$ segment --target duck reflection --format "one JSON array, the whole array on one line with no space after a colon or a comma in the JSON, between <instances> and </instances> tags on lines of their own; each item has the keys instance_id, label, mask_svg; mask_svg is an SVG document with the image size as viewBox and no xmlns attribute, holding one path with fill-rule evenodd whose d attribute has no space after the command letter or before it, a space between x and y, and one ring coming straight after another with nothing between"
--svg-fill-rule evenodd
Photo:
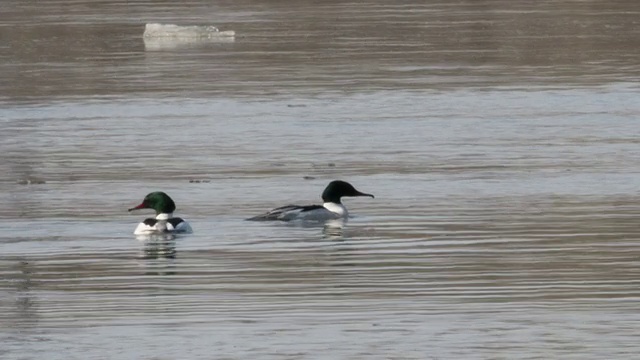
<instances>
[{"instance_id":1,"label":"duck reflection","mask_svg":"<svg viewBox=\"0 0 640 360\"><path fill-rule=\"evenodd\" d=\"M341 218L339 219L335 219L323 221L295 221L287 222L285 226L306 228L307 229L322 229L322 238L329 240L344 240L344 232L348 219L346 218Z\"/></svg>"},{"instance_id":2,"label":"duck reflection","mask_svg":"<svg viewBox=\"0 0 640 360\"><path fill-rule=\"evenodd\" d=\"M142 259L174 259L177 257L176 242L176 235L168 233L162 233L164 234L142 235L136 236L136 239L142 242L142 249L139 257Z\"/></svg>"},{"instance_id":3,"label":"duck reflection","mask_svg":"<svg viewBox=\"0 0 640 360\"><path fill-rule=\"evenodd\" d=\"M142 242L142 246L138 257L141 261L140 266L146 269L145 275L155 276L162 275L160 276L176 275L175 262L177 255L175 235L171 234L156 234L150 235L137 236L136 238Z\"/></svg>"},{"instance_id":4,"label":"duck reflection","mask_svg":"<svg viewBox=\"0 0 640 360\"><path fill-rule=\"evenodd\" d=\"M324 223L323 232L323 238L330 240L344 240L344 230L346 226L348 219L346 218L337 219L329 220Z\"/></svg>"}]
</instances>

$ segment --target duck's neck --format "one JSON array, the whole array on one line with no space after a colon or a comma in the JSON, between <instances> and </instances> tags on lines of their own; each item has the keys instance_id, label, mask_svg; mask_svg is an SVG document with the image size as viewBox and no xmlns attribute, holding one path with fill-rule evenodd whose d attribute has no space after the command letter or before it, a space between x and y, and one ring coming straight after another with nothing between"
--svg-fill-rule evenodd
<instances>
[{"instance_id":1,"label":"duck's neck","mask_svg":"<svg viewBox=\"0 0 640 360\"><path fill-rule=\"evenodd\" d=\"M165 220L165 221L171 218L172 218L173 214L171 213L160 213L156 215L156 220Z\"/></svg>"},{"instance_id":2,"label":"duck's neck","mask_svg":"<svg viewBox=\"0 0 640 360\"><path fill-rule=\"evenodd\" d=\"M323 202L323 207L328 210L339 215L339 216L344 218L348 217L348 212L346 208L343 204L339 203L331 202Z\"/></svg>"}]
</instances>

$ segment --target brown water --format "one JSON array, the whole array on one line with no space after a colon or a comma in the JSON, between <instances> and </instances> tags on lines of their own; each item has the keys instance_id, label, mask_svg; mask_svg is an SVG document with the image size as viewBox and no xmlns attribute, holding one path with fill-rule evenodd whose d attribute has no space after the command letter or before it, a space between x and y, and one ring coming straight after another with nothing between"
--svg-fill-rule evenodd
<instances>
[{"instance_id":1,"label":"brown water","mask_svg":"<svg viewBox=\"0 0 640 360\"><path fill-rule=\"evenodd\" d=\"M640 141L638 97L640 4L633 0L515 3L510 1L390 2L194 1L69 1L31 2L4 1L0 23L0 230L0 359L592 359L633 358L640 352L640 248L638 244ZM319 201L319 195L330 179L345 179L377 199L354 198L344 201L354 216L341 231L315 226L246 222L242 219L279 205ZM166 190L178 203L178 214L190 221L196 233L163 243L140 243L130 233L146 213L125 212L151 190ZM186 25L213 25L237 32L234 41L141 38L146 22Z\"/></svg>"}]
</instances>

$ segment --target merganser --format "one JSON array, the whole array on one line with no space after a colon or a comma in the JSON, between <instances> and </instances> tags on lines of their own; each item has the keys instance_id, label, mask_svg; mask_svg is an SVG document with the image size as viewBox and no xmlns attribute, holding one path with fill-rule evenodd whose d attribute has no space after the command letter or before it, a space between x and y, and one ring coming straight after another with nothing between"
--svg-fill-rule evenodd
<instances>
[{"instance_id":1,"label":"merganser","mask_svg":"<svg viewBox=\"0 0 640 360\"><path fill-rule=\"evenodd\" d=\"M323 221L334 219L348 218L348 212L345 206L341 202L341 197L346 196L354 197L357 196L366 196L374 198L374 195L360 192L347 182L339 180L335 180L330 183L322 193L323 205L308 205L304 206L296 205L289 205L273 209L264 214L246 219L253 221L279 220L286 221L294 220Z\"/></svg>"},{"instance_id":2,"label":"merganser","mask_svg":"<svg viewBox=\"0 0 640 360\"><path fill-rule=\"evenodd\" d=\"M138 225L134 232L135 235L146 235L166 233L192 233L192 229L186 221L178 217L173 217L173 212L176 208L174 201L164 192L153 192L146 195L142 203L135 207L128 209L129 212L140 209L154 209L156 212L156 218L147 218Z\"/></svg>"}]
</instances>

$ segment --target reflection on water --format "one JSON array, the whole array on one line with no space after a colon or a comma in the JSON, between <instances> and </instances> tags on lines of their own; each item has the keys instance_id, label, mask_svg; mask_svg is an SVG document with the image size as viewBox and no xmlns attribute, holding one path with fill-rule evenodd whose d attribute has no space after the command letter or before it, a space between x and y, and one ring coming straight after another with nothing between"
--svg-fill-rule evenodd
<instances>
[{"instance_id":1,"label":"reflection on water","mask_svg":"<svg viewBox=\"0 0 640 360\"><path fill-rule=\"evenodd\" d=\"M323 238L331 240L339 240L343 239L343 232L348 222L347 219L334 219L326 221L323 225Z\"/></svg>"},{"instance_id":2,"label":"reflection on water","mask_svg":"<svg viewBox=\"0 0 640 360\"><path fill-rule=\"evenodd\" d=\"M0 358L5 359L133 358L322 359L629 358L638 353L640 249L637 245L639 141L637 89L638 70L637 1L517 2L495 0L444 2L254 2L162 1L7 2L0 13L0 153L0 284ZM243 221L247 217L282 203L319 202L318 189L337 178L363 185L376 200L346 199L350 221L312 224ZM136 239L131 233L139 220L130 217L125 210L142 193L158 189L169 192L197 232L187 236ZM233 42L149 42L142 37L145 22L218 27L237 31Z\"/></svg>"},{"instance_id":3,"label":"reflection on water","mask_svg":"<svg viewBox=\"0 0 640 360\"><path fill-rule=\"evenodd\" d=\"M233 37L205 38L161 38L144 38L145 51L183 51L218 43L233 43L236 39Z\"/></svg>"},{"instance_id":4,"label":"reflection on water","mask_svg":"<svg viewBox=\"0 0 640 360\"><path fill-rule=\"evenodd\" d=\"M15 270L17 274L15 281L15 304L16 318L20 320L15 322L13 325L24 329L37 325L38 313L33 289L34 285L32 280L33 278L33 270L28 261L18 261Z\"/></svg>"},{"instance_id":5,"label":"reflection on water","mask_svg":"<svg viewBox=\"0 0 640 360\"><path fill-rule=\"evenodd\" d=\"M140 258L147 259L174 259L176 256L176 249L175 236L171 234L160 234L156 235L137 235L136 239L144 244L143 252Z\"/></svg>"}]
</instances>

